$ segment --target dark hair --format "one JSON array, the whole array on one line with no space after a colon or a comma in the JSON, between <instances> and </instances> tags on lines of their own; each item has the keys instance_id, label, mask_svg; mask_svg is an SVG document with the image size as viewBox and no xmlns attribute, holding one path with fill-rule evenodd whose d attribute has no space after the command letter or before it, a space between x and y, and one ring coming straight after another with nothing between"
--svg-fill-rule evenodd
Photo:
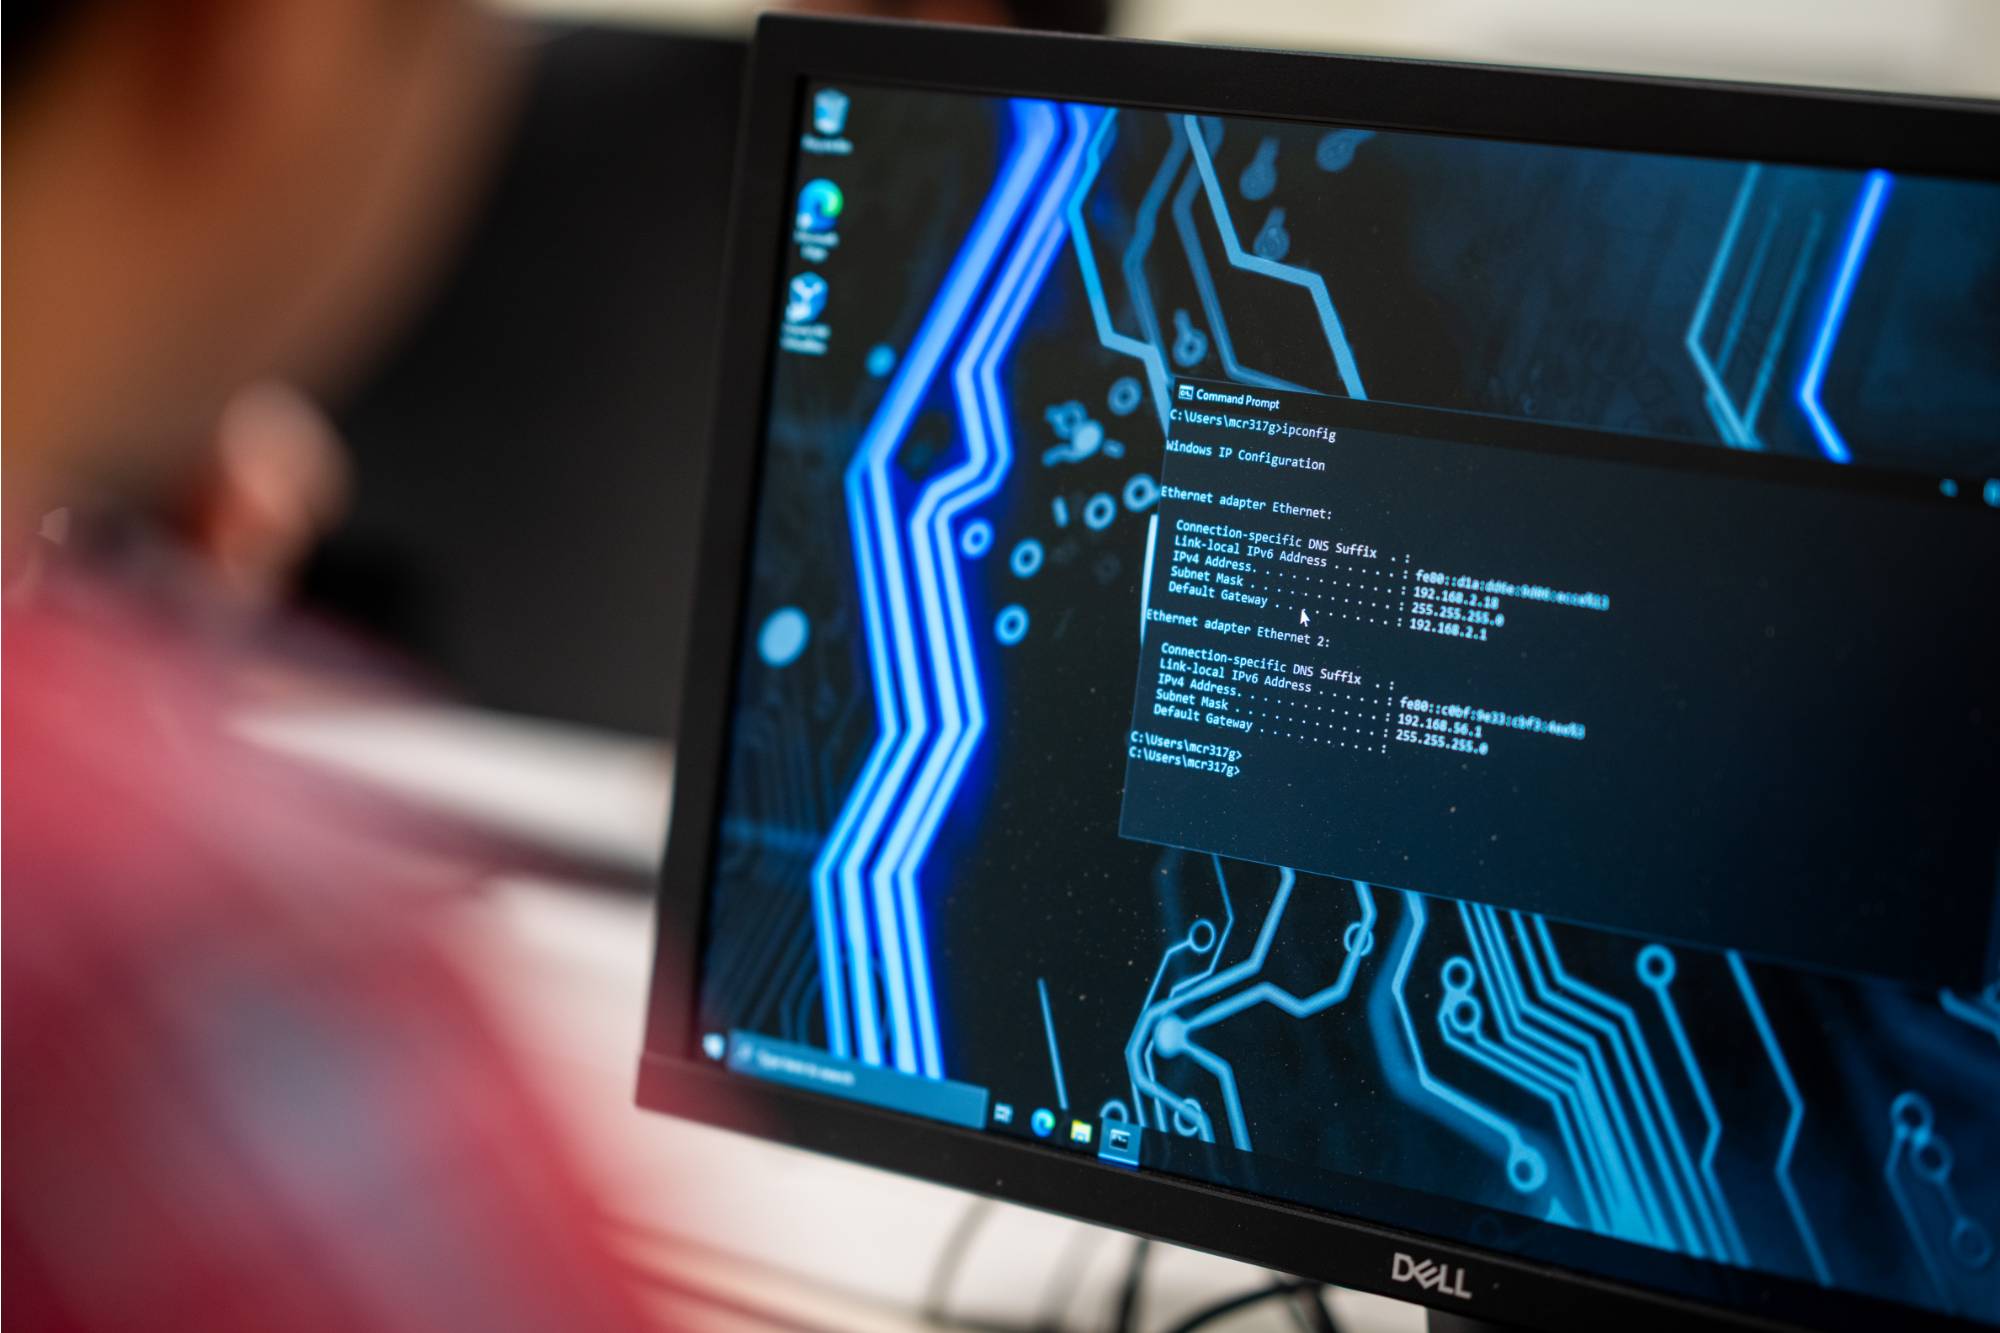
<instances>
[{"instance_id":1,"label":"dark hair","mask_svg":"<svg viewBox=\"0 0 2000 1333\"><path fill-rule=\"evenodd\" d=\"M84 7L85 0L6 0L0 7L0 74L10 82L33 67L46 52L56 31L74 18Z\"/></svg>"}]
</instances>

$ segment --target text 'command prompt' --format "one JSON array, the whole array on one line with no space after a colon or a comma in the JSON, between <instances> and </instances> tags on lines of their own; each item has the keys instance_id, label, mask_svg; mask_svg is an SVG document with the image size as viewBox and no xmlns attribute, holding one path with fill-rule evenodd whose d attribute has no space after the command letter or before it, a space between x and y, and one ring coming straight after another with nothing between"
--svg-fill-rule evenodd
<instances>
[{"instance_id":1,"label":"text 'command prompt'","mask_svg":"<svg viewBox=\"0 0 2000 1333\"><path fill-rule=\"evenodd\" d=\"M2000 514L1927 496L1908 482L1818 464L1293 393L1178 382L1147 596L1121 831L1129 837L1928 985L1980 985L1995 974L2000 914Z\"/></svg>"}]
</instances>

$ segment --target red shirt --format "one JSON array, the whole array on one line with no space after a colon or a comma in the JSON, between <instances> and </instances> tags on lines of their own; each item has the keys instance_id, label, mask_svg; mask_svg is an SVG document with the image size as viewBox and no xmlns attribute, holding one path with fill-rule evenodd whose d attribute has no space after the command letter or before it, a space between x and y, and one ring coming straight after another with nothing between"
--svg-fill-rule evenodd
<instances>
[{"instance_id":1,"label":"red shirt","mask_svg":"<svg viewBox=\"0 0 2000 1333\"><path fill-rule=\"evenodd\" d=\"M4 1319L9 1330L286 1330L624 1330L643 1326L627 1278L600 1248L598 1218L466 988L425 936L438 894L424 890L393 824L362 802L231 740L223 726L244 661L202 618L71 575L9 604L4 619L4 799L0 875L4 875Z\"/></svg>"}]
</instances>

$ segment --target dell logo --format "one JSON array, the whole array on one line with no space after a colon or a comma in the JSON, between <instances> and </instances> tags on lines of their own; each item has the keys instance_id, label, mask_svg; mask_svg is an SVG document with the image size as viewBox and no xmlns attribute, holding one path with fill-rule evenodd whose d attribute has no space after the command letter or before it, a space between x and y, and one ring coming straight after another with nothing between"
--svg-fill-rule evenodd
<instances>
[{"instance_id":1,"label":"dell logo","mask_svg":"<svg viewBox=\"0 0 2000 1333\"><path fill-rule=\"evenodd\" d=\"M1428 1290L1462 1299L1471 1299L1472 1294L1467 1287L1464 1267L1455 1268L1429 1259L1420 1260L1399 1251L1393 1256L1391 1281L1400 1284L1412 1284Z\"/></svg>"}]
</instances>

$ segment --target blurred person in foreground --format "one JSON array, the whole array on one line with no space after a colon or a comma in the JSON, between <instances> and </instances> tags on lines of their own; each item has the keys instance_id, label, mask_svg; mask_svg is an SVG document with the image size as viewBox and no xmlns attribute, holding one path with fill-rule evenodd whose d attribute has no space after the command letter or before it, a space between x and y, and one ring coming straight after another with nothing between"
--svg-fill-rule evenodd
<instances>
[{"instance_id":1,"label":"blurred person in foreground","mask_svg":"<svg viewBox=\"0 0 2000 1333\"><path fill-rule=\"evenodd\" d=\"M641 1326L634 1295L600 1245L596 1213L434 932L440 844L391 811L234 742L227 727L262 670L329 671L249 608L271 601L273 571L323 520L341 485L336 458L296 399L239 385L332 373L389 317L477 160L504 86L504 34L461 0L7 0L4 12L4 693L0 876L4 876L4 1321L9 1330L619 1330ZM180 507L207 561L123 560L88 541L98 514Z\"/></svg>"}]
</instances>

